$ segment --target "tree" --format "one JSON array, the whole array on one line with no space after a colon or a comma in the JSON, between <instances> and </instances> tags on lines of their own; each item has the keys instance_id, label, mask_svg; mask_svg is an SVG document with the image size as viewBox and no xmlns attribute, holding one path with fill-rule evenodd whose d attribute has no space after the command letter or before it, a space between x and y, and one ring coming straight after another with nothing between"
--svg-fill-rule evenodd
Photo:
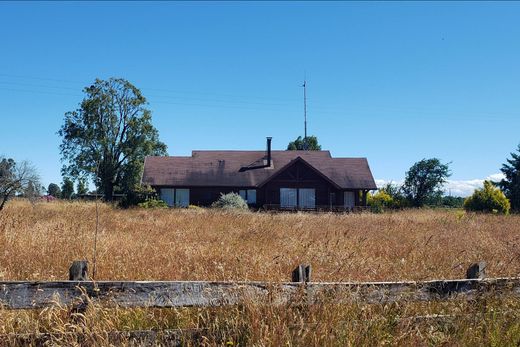
<instances>
[{"instance_id":1,"label":"tree","mask_svg":"<svg viewBox=\"0 0 520 347\"><path fill-rule=\"evenodd\" d=\"M0 158L0 210L2 210L6 202L17 193L26 196L32 197L38 194L39 181L39 177L34 167L29 162L25 161L17 164L12 158Z\"/></svg>"},{"instance_id":2,"label":"tree","mask_svg":"<svg viewBox=\"0 0 520 347\"><path fill-rule=\"evenodd\" d=\"M493 212L508 214L510 209L510 203L502 191L494 186L492 182L488 181L484 181L484 185L482 189L476 189L472 196L468 197L464 202L464 208L470 211Z\"/></svg>"},{"instance_id":3,"label":"tree","mask_svg":"<svg viewBox=\"0 0 520 347\"><path fill-rule=\"evenodd\" d=\"M450 175L448 163L443 165L438 158L433 158L431 159L424 159L414 164L406 173L405 181L402 188L406 198L412 206L420 207L431 201L439 200L442 195L441 188Z\"/></svg>"},{"instance_id":4,"label":"tree","mask_svg":"<svg viewBox=\"0 0 520 347\"><path fill-rule=\"evenodd\" d=\"M506 176L498 184L501 189L509 200L513 211L520 211L520 143L517 149L518 153L511 153L511 159L507 159L507 163L504 163L500 171Z\"/></svg>"},{"instance_id":5,"label":"tree","mask_svg":"<svg viewBox=\"0 0 520 347\"><path fill-rule=\"evenodd\" d=\"M287 150L304 150L305 141L304 140L301 136L297 136L299 137L294 141L290 142L287 147ZM321 150L321 145L318 144L318 140L316 136L308 136L307 139L307 150Z\"/></svg>"},{"instance_id":6,"label":"tree","mask_svg":"<svg viewBox=\"0 0 520 347\"><path fill-rule=\"evenodd\" d=\"M62 159L66 164L62 169L63 174L73 178L86 177L93 178L97 188L103 192L105 200L111 201L113 196L114 188L131 189L139 183L140 172L145 156L150 155L166 155L166 145L159 141L158 131L154 128L151 122L151 111L144 107L147 103L145 98L138 89L129 82L123 79L112 78L108 80L96 80L94 84L84 89L86 96L81 103L78 110L65 113L65 122L57 133L63 138L60 147Z\"/></svg>"},{"instance_id":7,"label":"tree","mask_svg":"<svg viewBox=\"0 0 520 347\"><path fill-rule=\"evenodd\" d=\"M61 194L62 198L67 199L71 199L74 193L74 187L73 183L71 179L67 177L65 177L62 184L61 189Z\"/></svg>"},{"instance_id":8,"label":"tree","mask_svg":"<svg viewBox=\"0 0 520 347\"><path fill-rule=\"evenodd\" d=\"M56 198L61 198L61 191L60 187L56 184L54 183L50 183L47 189L47 194L52 196Z\"/></svg>"},{"instance_id":9,"label":"tree","mask_svg":"<svg viewBox=\"0 0 520 347\"><path fill-rule=\"evenodd\" d=\"M88 189L86 185L85 179L83 178L79 178L78 181L76 191L77 191L77 195L83 195L88 193Z\"/></svg>"}]
</instances>

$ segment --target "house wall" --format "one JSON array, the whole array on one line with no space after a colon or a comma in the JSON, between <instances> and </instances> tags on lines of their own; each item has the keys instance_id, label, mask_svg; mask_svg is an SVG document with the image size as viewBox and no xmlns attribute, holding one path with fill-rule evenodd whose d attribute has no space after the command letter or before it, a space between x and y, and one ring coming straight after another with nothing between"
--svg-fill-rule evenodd
<instances>
[{"instance_id":1,"label":"house wall","mask_svg":"<svg viewBox=\"0 0 520 347\"><path fill-rule=\"evenodd\" d=\"M280 188L315 188L316 205L330 206L330 194L334 192L334 198L333 205L338 205L343 203L343 193L337 189L328 181L302 162L297 162L278 175L266 184L262 188L257 194L257 201L262 204L272 204L276 205L280 204Z\"/></svg>"},{"instance_id":2,"label":"house wall","mask_svg":"<svg viewBox=\"0 0 520 347\"><path fill-rule=\"evenodd\" d=\"M316 206L328 206L332 205L339 206L344 206L344 190L337 189L333 184L324 178L313 169L301 162L297 162L279 174L262 187L257 189L252 187L201 187L179 186L168 186L154 187L157 191L161 188L186 188L190 189L190 204L202 206L208 206L218 199L222 193L224 194L232 192L238 193L242 189L256 189L257 191L257 203L253 207L261 207L266 204L280 205L280 188L315 188ZM355 203L356 206L364 205L363 199L360 199L360 190L350 190L354 191ZM331 202L331 193L333 193L333 199Z\"/></svg>"}]
</instances>

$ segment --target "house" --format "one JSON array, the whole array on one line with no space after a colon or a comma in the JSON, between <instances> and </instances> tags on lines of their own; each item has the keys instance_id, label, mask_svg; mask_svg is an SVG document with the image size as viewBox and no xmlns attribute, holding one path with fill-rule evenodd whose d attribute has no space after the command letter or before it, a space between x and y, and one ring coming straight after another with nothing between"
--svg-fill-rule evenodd
<instances>
[{"instance_id":1,"label":"house","mask_svg":"<svg viewBox=\"0 0 520 347\"><path fill-rule=\"evenodd\" d=\"M218 199L221 193L237 192L253 207L261 208L302 209L353 209L359 206L366 206L367 191L377 189L366 158L333 158L329 151L287 151L271 150L271 138L267 138L267 151L223 151L199 150L193 151L191 156L146 157L142 179L142 183L153 187L168 205L185 207L191 204L203 206L209 205Z\"/></svg>"}]
</instances>

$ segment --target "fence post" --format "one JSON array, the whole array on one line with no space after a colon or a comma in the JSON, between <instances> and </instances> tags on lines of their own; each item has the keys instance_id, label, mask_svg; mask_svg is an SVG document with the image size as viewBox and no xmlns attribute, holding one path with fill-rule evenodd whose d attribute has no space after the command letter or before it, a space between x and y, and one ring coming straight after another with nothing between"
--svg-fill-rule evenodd
<instances>
[{"instance_id":1,"label":"fence post","mask_svg":"<svg viewBox=\"0 0 520 347\"><path fill-rule=\"evenodd\" d=\"M299 264L292 272L292 282L297 282L306 283L311 281L311 277L312 271L311 265Z\"/></svg>"},{"instance_id":2,"label":"fence post","mask_svg":"<svg viewBox=\"0 0 520 347\"><path fill-rule=\"evenodd\" d=\"M77 288L79 294L76 301L75 299L70 312L73 322L78 323L84 323L84 313L86 312L88 303L88 297L83 288ZM75 260L72 264L69 269L69 281L78 281L80 282L89 280L88 275L88 261L84 260Z\"/></svg>"},{"instance_id":3,"label":"fence post","mask_svg":"<svg viewBox=\"0 0 520 347\"><path fill-rule=\"evenodd\" d=\"M77 260L72 262L72 264L69 269L69 280L74 281L87 281L88 279L88 261L84 260Z\"/></svg>"},{"instance_id":4,"label":"fence post","mask_svg":"<svg viewBox=\"0 0 520 347\"><path fill-rule=\"evenodd\" d=\"M471 264L469 268L467 269L466 276L467 279L481 279L485 278L486 274L486 269L487 265L485 261L479 261L481 262Z\"/></svg>"}]
</instances>

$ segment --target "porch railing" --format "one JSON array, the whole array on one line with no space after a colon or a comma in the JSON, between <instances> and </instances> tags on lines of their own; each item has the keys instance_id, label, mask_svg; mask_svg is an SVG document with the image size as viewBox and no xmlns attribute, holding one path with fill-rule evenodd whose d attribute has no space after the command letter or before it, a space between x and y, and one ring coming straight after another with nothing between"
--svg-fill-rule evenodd
<instances>
[{"instance_id":1,"label":"porch railing","mask_svg":"<svg viewBox=\"0 0 520 347\"><path fill-rule=\"evenodd\" d=\"M264 204L263 207L264 210L277 211L306 211L329 212L359 212L367 210L369 208L366 206L362 206L346 207L342 205L317 205L314 207L287 206L283 206L279 204Z\"/></svg>"}]
</instances>

